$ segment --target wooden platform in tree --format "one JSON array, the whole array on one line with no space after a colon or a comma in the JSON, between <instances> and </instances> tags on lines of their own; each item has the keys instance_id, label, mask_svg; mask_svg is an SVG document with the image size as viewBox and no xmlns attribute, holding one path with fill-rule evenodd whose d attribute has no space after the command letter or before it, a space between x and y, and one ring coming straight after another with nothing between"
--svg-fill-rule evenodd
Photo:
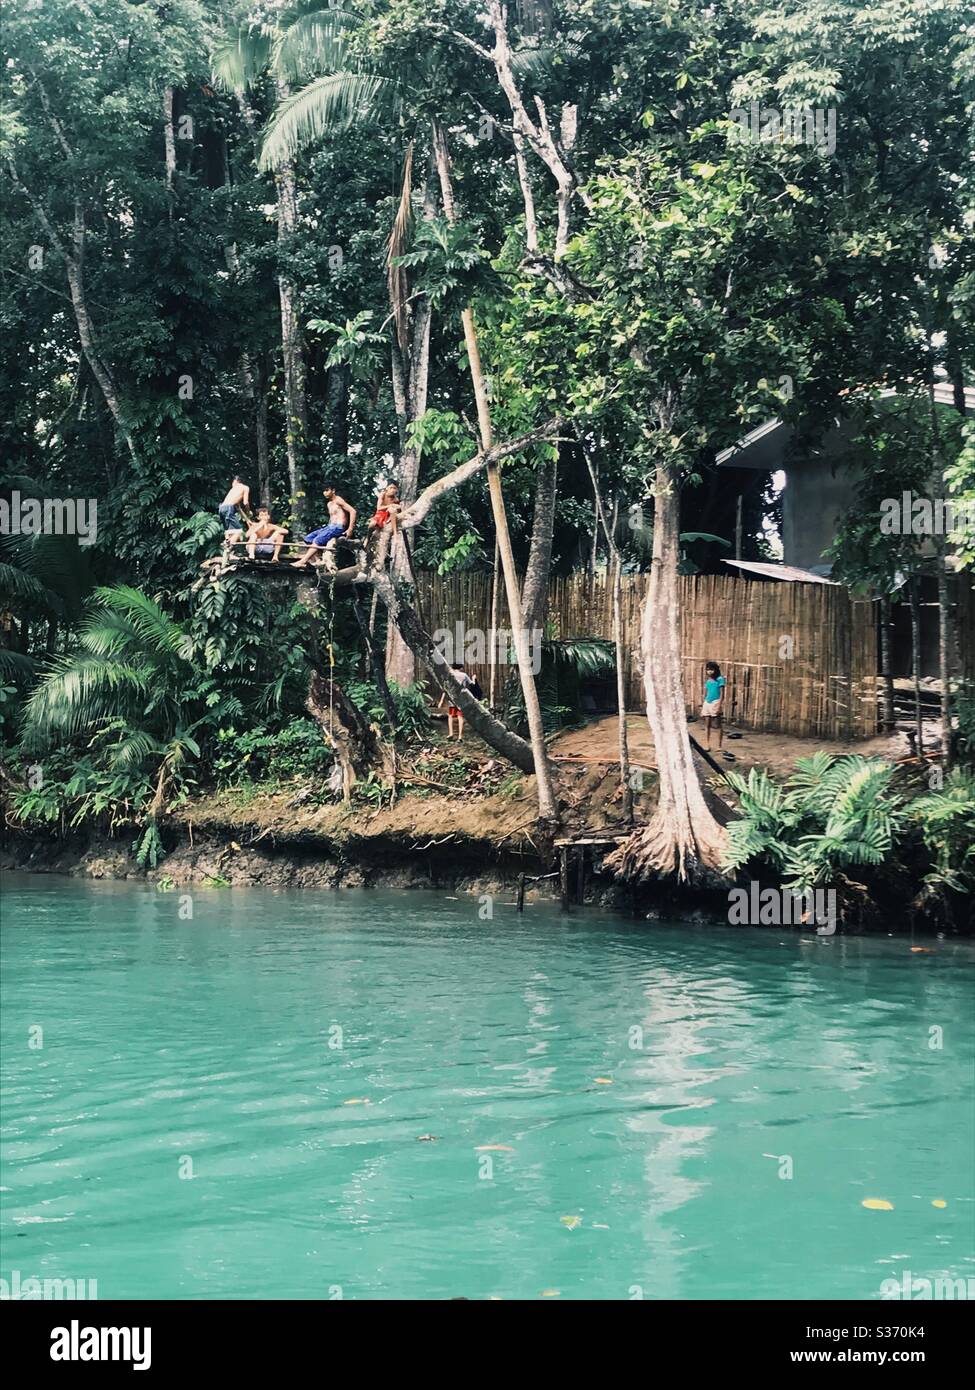
<instances>
[{"instance_id":1,"label":"wooden platform in tree","mask_svg":"<svg viewBox=\"0 0 975 1390\"><path fill-rule=\"evenodd\" d=\"M247 542L240 542L224 547L220 553L201 562L200 568L206 572L205 578L216 579L231 573L245 573L268 578L284 578L311 579L319 583L340 587L351 584L363 571L364 547L361 542L340 540L336 544L341 545L349 558L354 556L357 563L336 567L333 560L317 559L305 566L295 567L292 560L308 551L305 543L288 542L282 546L278 560L267 557L249 555Z\"/></svg>"}]
</instances>

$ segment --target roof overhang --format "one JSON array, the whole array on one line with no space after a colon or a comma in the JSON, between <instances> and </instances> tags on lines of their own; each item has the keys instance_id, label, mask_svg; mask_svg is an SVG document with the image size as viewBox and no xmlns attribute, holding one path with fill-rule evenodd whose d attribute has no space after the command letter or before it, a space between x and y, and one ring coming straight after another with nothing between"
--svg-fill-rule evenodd
<instances>
[{"instance_id":1,"label":"roof overhang","mask_svg":"<svg viewBox=\"0 0 975 1390\"><path fill-rule=\"evenodd\" d=\"M720 452L715 461L718 467L733 467L772 471L781 468L795 429L777 418L766 422L749 432L736 444ZM941 407L954 408L954 388L950 382L938 382L934 388L935 403ZM851 426L849 418L835 420L826 437L834 436L834 447L848 434ZM966 387L964 391L966 410L975 415L975 387ZM879 399L890 399L905 394L888 387L878 393ZM814 456L832 452L824 442L823 447L813 451Z\"/></svg>"}]
</instances>

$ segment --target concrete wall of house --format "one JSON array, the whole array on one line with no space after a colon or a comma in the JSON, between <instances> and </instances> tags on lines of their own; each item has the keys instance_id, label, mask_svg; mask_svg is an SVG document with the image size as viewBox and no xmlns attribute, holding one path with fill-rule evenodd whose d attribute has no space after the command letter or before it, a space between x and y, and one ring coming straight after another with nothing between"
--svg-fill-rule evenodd
<instances>
[{"instance_id":1,"label":"concrete wall of house","mask_svg":"<svg viewBox=\"0 0 975 1390\"><path fill-rule=\"evenodd\" d=\"M843 512L855 502L855 479L852 471L841 466L834 468L822 457L788 464L785 487L782 494L783 520L783 559L786 564L814 570L825 564L823 554L834 541Z\"/></svg>"}]
</instances>

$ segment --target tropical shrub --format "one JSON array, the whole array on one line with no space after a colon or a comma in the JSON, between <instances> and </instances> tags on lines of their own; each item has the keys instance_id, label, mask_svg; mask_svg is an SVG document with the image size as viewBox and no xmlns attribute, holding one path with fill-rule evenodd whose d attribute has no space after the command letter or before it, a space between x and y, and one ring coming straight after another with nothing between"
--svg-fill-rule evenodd
<instances>
[{"instance_id":1,"label":"tropical shrub","mask_svg":"<svg viewBox=\"0 0 975 1390\"><path fill-rule=\"evenodd\" d=\"M541 641L540 668L536 681L544 727L548 732L582 721L581 690L584 679L606 674L615 669L615 650L612 642L599 638L576 638L572 639L545 639ZM506 704L504 714L506 721L523 728L526 722L523 698L516 671L506 683Z\"/></svg>"},{"instance_id":2,"label":"tropical shrub","mask_svg":"<svg viewBox=\"0 0 975 1390\"><path fill-rule=\"evenodd\" d=\"M402 688L392 681L389 686L396 714L397 736L402 742L417 742L426 737L431 726L426 692L419 684ZM371 682L351 681L346 686L346 693L368 721L386 730L386 713L375 685Z\"/></svg>"},{"instance_id":3,"label":"tropical shrub","mask_svg":"<svg viewBox=\"0 0 975 1390\"><path fill-rule=\"evenodd\" d=\"M795 772L778 784L765 770L751 769L747 778L736 772L728 773L730 783L739 795L741 817L729 825L725 866L732 871L748 865L767 867L798 892L824 883L848 868L879 867L890 855L906 820L901 798L890 787L896 770L889 763L856 755L838 758L822 751L797 761Z\"/></svg>"},{"instance_id":4,"label":"tropical shrub","mask_svg":"<svg viewBox=\"0 0 975 1390\"><path fill-rule=\"evenodd\" d=\"M924 876L921 901L934 898L952 914L951 894L966 895L970 906L975 890L975 772L957 767L950 774L943 788L916 799L909 807L909 815L918 825L931 861L931 870Z\"/></svg>"},{"instance_id":5,"label":"tropical shrub","mask_svg":"<svg viewBox=\"0 0 975 1390\"><path fill-rule=\"evenodd\" d=\"M225 786L247 781L279 782L295 778L324 779L333 761L331 751L325 743L320 727L309 718L292 719L277 731L269 731L264 725L241 731L232 726L220 729L217 735L212 765L218 783Z\"/></svg>"},{"instance_id":6,"label":"tropical shrub","mask_svg":"<svg viewBox=\"0 0 975 1390\"><path fill-rule=\"evenodd\" d=\"M194 664L192 640L186 630L144 593L123 585L95 591L96 605L82 623L76 649L54 661L29 696L25 706L23 748L28 755L41 756L59 744L83 738L95 754L94 761L109 772L153 777L152 815L159 813L171 785L179 782L187 765L201 757L200 739L207 730L216 730L226 718L242 713L240 701Z\"/></svg>"}]
</instances>

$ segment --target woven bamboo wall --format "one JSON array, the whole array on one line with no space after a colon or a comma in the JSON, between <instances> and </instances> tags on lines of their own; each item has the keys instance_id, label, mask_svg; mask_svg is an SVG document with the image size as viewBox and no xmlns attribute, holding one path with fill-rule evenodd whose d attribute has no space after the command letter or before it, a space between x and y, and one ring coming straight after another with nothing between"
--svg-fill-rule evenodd
<instances>
[{"instance_id":1,"label":"woven bamboo wall","mask_svg":"<svg viewBox=\"0 0 975 1390\"><path fill-rule=\"evenodd\" d=\"M861 738L877 732L877 645L871 604L852 600L843 588L825 585L753 581L736 577L703 575L680 577L684 673L689 712L697 709L702 699L704 662L716 659L727 679L726 719L744 727L811 737ZM420 614L428 631L464 627L465 635L489 632L491 625L491 576L473 573L442 577L424 572L418 576ZM612 637L612 596L605 575L577 574L551 581L547 621L551 635ZM636 710L645 704L638 664L641 608L649 579L644 575L623 577L623 616L627 661L627 706ZM486 649L483 659L463 663L489 693L489 663ZM498 608L498 629L509 627L503 588Z\"/></svg>"}]
</instances>

